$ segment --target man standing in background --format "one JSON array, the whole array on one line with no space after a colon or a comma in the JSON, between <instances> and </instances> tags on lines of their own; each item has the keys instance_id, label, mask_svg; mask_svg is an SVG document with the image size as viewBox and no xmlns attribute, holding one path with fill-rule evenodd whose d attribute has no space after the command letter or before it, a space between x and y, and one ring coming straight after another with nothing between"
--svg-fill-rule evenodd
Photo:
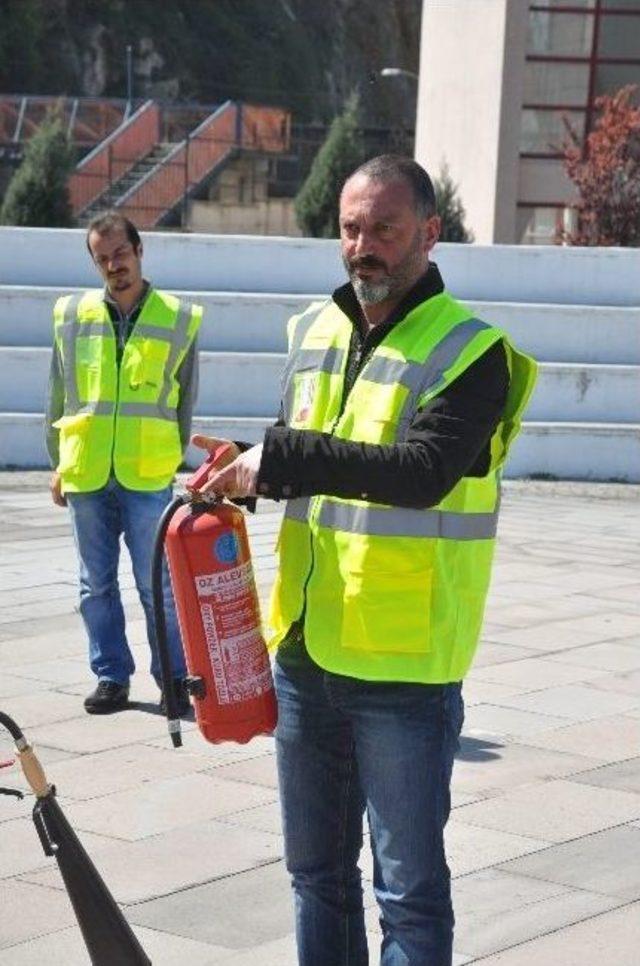
<instances>
[{"instance_id":1,"label":"man standing in background","mask_svg":"<svg viewBox=\"0 0 640 966\"><path fill-rule=\"evenodd\" d=\"M87 230L87 247L106 287L60 298L54 308L54 344L46 409L47 448L54 471L50 486L54 504L69 507L80 570L80 610L88 636L90 665L98 680L96 689L85 699L84 707L89 714L109 713L126 707L135 664L126 636L124 611L118 583L118 568L121 534L129 550L136 585L145 615L151 655L151 673L161 687L161 674L156 646L151 583L151 562L156 525L171 496L171 484L188 443L198 375L196 337L202 318L202 308L155 289L142 276L143 245L134 223L118 213L108 213L93 220ZM180 714L190 709L184 682L186 670L172 594L165 566L164 600L175 693Z\"/></svg>"}]
</instances>

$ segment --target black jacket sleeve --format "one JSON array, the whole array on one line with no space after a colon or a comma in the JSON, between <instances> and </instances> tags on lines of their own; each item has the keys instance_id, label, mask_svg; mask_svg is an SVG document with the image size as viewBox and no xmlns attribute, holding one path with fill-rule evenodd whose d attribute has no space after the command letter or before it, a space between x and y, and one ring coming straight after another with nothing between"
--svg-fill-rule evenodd
<instances>
[{"instance_id":1,"label":"black jacket sleeve","mask_svg":"<svg viewBox=\"0 0 640 966\"><path fill-rule=\"evenodd\" d=\"M463 476L482 476L489 467L489 441L499 421L506 402L509 380L505 351L502 342L497 342L459 377L414 416L405 442L385 445L346 441L322 432L290 429L277 424L266 431L258 483L258 494L276 499L313 495L319 493L405 507L424 508L438 504Z\"/></svg>"}]
</instances>

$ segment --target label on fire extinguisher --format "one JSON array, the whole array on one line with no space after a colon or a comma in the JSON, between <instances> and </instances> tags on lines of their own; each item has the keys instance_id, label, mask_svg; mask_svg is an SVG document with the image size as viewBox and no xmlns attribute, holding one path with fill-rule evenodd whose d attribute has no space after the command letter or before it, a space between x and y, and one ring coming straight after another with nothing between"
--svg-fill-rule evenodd
<instances>
[{"instance_id":1,"label":"label on fire extinguisher","mask_svg":"<svg viewBox=\"0 0 640 966\"><path fill-rule=\"evenodd\" d=\"M252 564L248 562L239 566L215 573L197 576L195 580L203 626L209 653L219 704L230 704L256 697L270 689L271 685L270 667L262 636L253 580Z\"/></svg>"}]
</instances>

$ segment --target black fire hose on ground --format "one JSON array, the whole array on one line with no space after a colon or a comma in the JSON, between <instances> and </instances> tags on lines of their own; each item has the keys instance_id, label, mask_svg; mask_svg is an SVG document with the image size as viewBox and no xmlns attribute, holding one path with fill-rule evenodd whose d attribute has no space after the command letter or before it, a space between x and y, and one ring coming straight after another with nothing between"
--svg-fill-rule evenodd
<instances>
[{"instance_id":1,"label":"black fire hose on ground","mask_svg":"<svg viewBox=\"0 0 640 966\"><path fill-rule=\"evenodd\" d=\"M9 731L14 741L22 770L36 797L33 813L33 820L45 854L55 857L80 928L93 966L152 966L151 961L143 949L109 890L67 820L55 797L55 787L48 783L43 769L22 731L11 717L0 711L0 724Z\"/></svg>"},{"instance_id":2,"label":"black fire hose on ground","mask_svg":"<svg viewBox=\"0 0 640 966\"><path fill-rule=\"evenodd\" d=\"M166 714L169 732L173 746L177 748L182 746L182 739L174 689L170 657L167 640L166 619L164 606L163 581L164 543L167 530L174 515L191 498L177 495L167 506L160 517L155 537L152 561L152 589L156 643L160 663Z\"/></svg>"}]
</instances>

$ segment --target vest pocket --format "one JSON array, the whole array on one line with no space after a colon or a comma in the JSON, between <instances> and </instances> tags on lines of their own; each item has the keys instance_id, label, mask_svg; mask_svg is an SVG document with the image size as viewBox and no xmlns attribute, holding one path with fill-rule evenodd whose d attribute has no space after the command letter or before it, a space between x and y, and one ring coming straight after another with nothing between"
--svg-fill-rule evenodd
<instances>
[{"instance_id":1,"label":"vest pocket","mask_svg":"<svg viewBox=\"0 0 640 966\"><path fill-rule=\"evenodd\" d=\"M142 418L140 422L140 445L138 471L141 477L150 478L172 475L177 469L182 459L182 451L177 423L169 420L162 420L150 418Z\"/></svg>"},{"instance_id":2,"label":"vest pocket","mask_svg":"<svg viewBox=\"0 0 640 966\"><path fill-rule=\"evenodd\" d=\"M431 649L430 632L432 576L430 571L402 572L352 570L347 573L344 588L342 632L342 646L347 649L394 654L409 653L426 653Z\"/></svg>"},{"instance_id":3,"label":"vest pocket","mask_svg":"<svg viewBox=\"0 0 640 966\"><path fill-rule=\"evenodd\" d=\"M81 475L85 471L88 449L87 443L89 434L91 417L91 413L82 413L76 415L64 416L53 423L54 427L59 429L59 460L57 471L61 474Z\"/></svg>"}]
</instances>

